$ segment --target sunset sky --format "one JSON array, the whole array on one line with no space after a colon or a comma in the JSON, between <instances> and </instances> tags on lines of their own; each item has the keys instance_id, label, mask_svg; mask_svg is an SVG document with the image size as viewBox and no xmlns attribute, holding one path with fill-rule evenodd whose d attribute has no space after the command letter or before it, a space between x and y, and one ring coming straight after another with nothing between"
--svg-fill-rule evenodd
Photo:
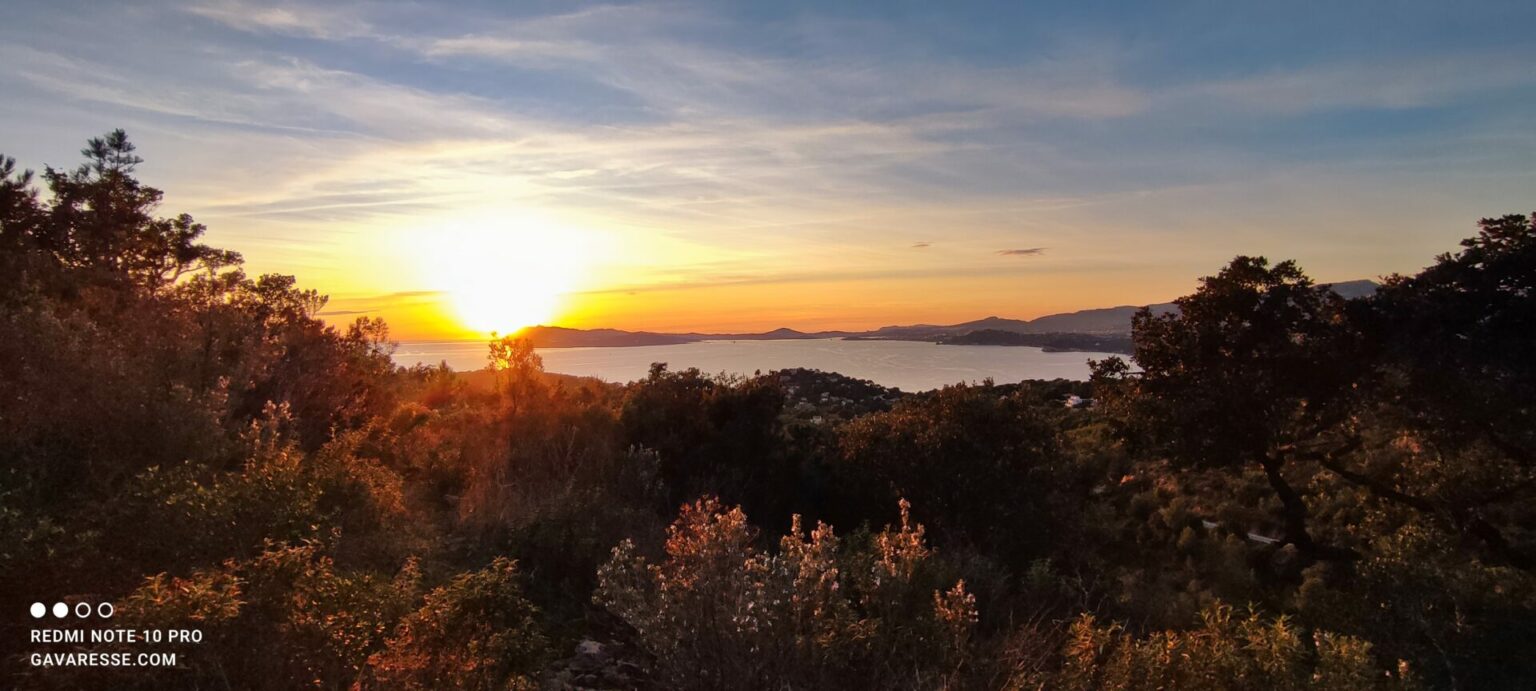
<instances>
[{"instance_id":1,"label":"sunset sky","mask_svg":"<svg viewBox=\"0 0 1536 691\"><path fill-rule=\"evenodd\" d=\"M1238 252L1296 259L1318 280L1345 280L1418 269L1471 233L1477 217L1536 209L1536 2L1503 3L950 3L946 2L576 3L28 3L0 0L0 150L28 167L73 166L85 138L122 126L140 146L142 179L167 191L166 212L188 211L210 227L209 243L244 252L250 272L285 272L332 296L328 316L341 322L365 314L387 317L398 339L470 337L534 320L575 327L723 331L860 328L900 323L951 323L992 315L1015 317L1175 298Z\"/></svg>"}]
</instances>

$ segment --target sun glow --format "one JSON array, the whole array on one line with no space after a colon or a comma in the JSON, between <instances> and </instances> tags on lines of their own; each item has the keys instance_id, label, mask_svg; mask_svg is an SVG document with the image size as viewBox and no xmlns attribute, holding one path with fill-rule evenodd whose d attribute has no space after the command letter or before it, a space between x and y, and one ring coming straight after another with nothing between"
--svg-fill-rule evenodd
<instances>
[{"instance_id":1,"label":"sun glow","mask_svg":"<svg viewBox=\"0 0 1536 691\"><path fill-rule=\"evenodd\" d=\"M425 245L420 256L429 286L447 295L456 320L467 330L481 337L494 332L508 334L529 326L550 323L566 308L567 294L578 286L587 270L589 253L585 233L535 217L498 214L454 221L438 227L424 237Z\"/></svg>"}]
</instances>

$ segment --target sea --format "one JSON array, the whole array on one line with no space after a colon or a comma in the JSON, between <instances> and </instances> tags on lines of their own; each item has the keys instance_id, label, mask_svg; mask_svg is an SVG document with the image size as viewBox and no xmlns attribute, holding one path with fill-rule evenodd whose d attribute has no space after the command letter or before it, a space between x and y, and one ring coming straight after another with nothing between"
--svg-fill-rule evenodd
<instances>
[{"instance_id":1,"label":"sea","mask_svg":"<svg viewBox=\"0 0 1536 691\"><path fill-rule=\"evenodd\" d=\"M989 379L997 383L1013 383L1028 379L1088 379L1088 360L1110 357L1111 353L1047 352L1034 347L940 345L929 342L825 339L788 340L710 340L675 345L538 349L546 371L601 379L624 384L645 377L653 363L665 363L673 370L695 368L708 373L751 374L789 368L806 368L834 372L910 392L929 390L957 383L974 383ZM444 363L461 372L486 366L487 343L475 341L402 342L393 356L400 365Z\"/></svg>"}]
</instances>

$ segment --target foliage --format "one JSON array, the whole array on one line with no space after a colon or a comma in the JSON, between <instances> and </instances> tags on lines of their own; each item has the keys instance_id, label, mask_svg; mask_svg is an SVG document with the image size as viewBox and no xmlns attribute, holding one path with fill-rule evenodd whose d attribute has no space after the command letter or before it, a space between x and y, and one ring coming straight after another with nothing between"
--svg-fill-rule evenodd
<instances>
[{"instance_id":1,"label":"foliage","mask_svg":"<svg viewBox=\"0 0 1536 691\"><path fill-rule=\"evenodd\" d=\"M192 217L159 213L162 194L133 177L139 154L121 131L88 142L82 166L35 175L0 155L0 605L16 613L33 598L116 603L123 627L201 629L175 670L31 669L19 635L0 636L0 663L13 687L33 688L523 688L563 676L543 673L580 639L599 639L651 685L684 688L1225 688L1536 688L1536 561L1535 373L1529 346L1536 309L1536 217L1485 218L1475 236L1416 275L1388 277L1377 294L1347 301L1311 281L1295 263L1239 256L1165 314L1136 317L1133 359L1097 362L1093 381L966 385L908 394L830 373L794 369L747 377L654 367L643 381L621 386L545 373L532 343L514 336L491 341L485 371L395 367L387 324L367 317L339 327L321 319L326 298L287 275L247 276L237 253L210 247ZM787 536L763 543L761 529L789 524ZM1093 406L1064 407L1067 396L1092 397Z\"/></svg>"},{"instance_id":2,"label":"foliage","mask_svg":"<svg viewBox=\"0 0 1536 691\"><path fill-rule=\"evenodd\" d=\"M1144 307L1134 318L1135 361L1143 370L1133 379L1118 358L1096 365L1095 377L1104 384L1102 396L1136 435L1177 464L1201 467L1240 467L1253 464L1261 469L1281 504L1285 541L1296 546L1307 558L1347 556L1345 549L1320 544L1313 538L1306 501L1284 473L1302 443L1311 443L1343 413L1355 364L1349 354L1358 349L1348 329L1340 328L1344 300L1311 282L1292 261L1271 266L1264 258L1238 257L1215 276L1204 278L1197 293L1176 300L1177 311L1156 316Z\"/></svg>"},{"instance_id":3,"label":"foliage","mask_svg":"<svg viewBox=\"0 0 1536 691\"><path fill-rule=\"evenodd\" d=\"M668 685L677 688L828 688L944 685L964 664L977 612L962 580L943 590L932 587L937 582L922 526L912 523L903 501L901 524L873 536L869 544L847 548L828 525L820 524L806 536L797 517L773 554L755 547L756 533L739 507L727 508L711 498L686 506L668 531L665 559L654 565L637 553L635 544L627 540L614 549L612 559L602 570L595 600L635 629L639 638L657 660Z\"/></svg>"},{"instance_id":4,"label":"foliage","mask_svg":"<svg viewBox=\"0 0 1536 691\"><path fill-rule=\"evenodd\" d=\"M1436 263L1415 276L1392 276L1371 304L1390 376L1382 383L1387 393L1399 402L1413 425L1449 447L1482 441L1529 469L1536 454L1536 426L1531 425L1536 397L1536 364L1530 356L1530 335L1536 327L1536 214L1482 219L1477 236L1463 240L1461 252L1438 256Z\"/></svg>"},{"instance_id":5,"label":"foliage","mask_svg":"<svg viewBox=\"0 0 1536 691\"><path fill-rule=\"evenodd\" d=\"M658 474L665 491L666 505L671 507L705 494L718 495L768 519L787 520L801 499L800 465L785 454L786 438L781 417L785 402L784 391L772 377L740 378L707 376L696 369L672 372L662 363L654 364L647 378L629 387L622 402L620 421L626 443L655 451L658 461Z\"/></svg>"},{"instance_id":6,"label":"foliage","mask_svg":"<svg viewBox=\"0 0 1536 691\"><path fill-rule=\"evenodd\" d=\"M161 573L149 577L120 603L119 614L124 626L141 630L201 629L204 642L164 647L189 662L170 678L150 683L142 675L116 674L112 685L156 688L171 680L188 687L238 685L245 688L345 688L358 681L372 652L383 646L390 624L404 615L415 597L419 573L414 561L407 561L394 577L340 569L318 541L285 547L273 544L251 559L230 559L215 567L197 570L183 578Z\"/></svg>"},{"instance_id":7,"label":"foliage","mask_svg":"<svg viewBox=\"0 0 1536 691\"><path fill-rule=\"evenodd\" d=\"M1087 491L1065 461L1055 432L1059 407L1038 406L1025 392L1008 393L983 386L958 385L901 401L891 411L862 416L844 427L838 441L840 456L834 470L841 493L834 511L840 520L866 520L881 513L875 506L888 506L901 496L911 498L946 536L960 537L1011 560L1042 557L1050 541L1072 527L1059 519L1073 508L1075 491Z\"/></svg>"},{"instance_id":8,"label":"foliage","mask_svg":"<svg viewBox=\"0 0 1536 691\"><path fill-rule=\"evenodd\" d=\"M1402 663L1390 674L1376 670L1369 642L1321 631L1309 637L1284 617L1268 620L1251 611L1247 617L1235 617L1230 606L1216 605L1201 612L1201 626L1190 631L1162 631L1140 638L1133 637L1119 624L1100 625L1092 615L1082 614L1069 628L1062 667L1043 684L1058 689L1182 689L1195 690L1264 689L1331 689L1414 688L1410 667ZM1036 680L1014 679L1009 683L1016 688L1035 685Z\"/></svg>"},{"instance_id":9,"label":"foliage","mask_svg":"<svg viewBox=\"0 0 1536 691\"><path fill-rule=\"evenodd\" d=\"M532 676L549 652L538 622L538 610L523 597L515 561L499 557L484 569L455 577L451 582L428 593L423 607L406 617L380 651L368 660L373 680L366 686L403 689L448 689L481 690L534 688Z\"/></svg>"}]
</instances>

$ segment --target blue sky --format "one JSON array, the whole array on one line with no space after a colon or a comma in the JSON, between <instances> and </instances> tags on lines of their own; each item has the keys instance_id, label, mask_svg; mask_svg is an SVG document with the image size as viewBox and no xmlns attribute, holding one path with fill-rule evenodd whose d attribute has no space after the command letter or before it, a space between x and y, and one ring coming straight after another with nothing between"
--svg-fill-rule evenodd
<instances>
[{"instance_id":1,"label":"blue sky","mask_svg":"<svg viewBox=\"0 0 1536 691\"><path fill-rule=\"evenodd\" d=\"M413 265L424 247L471 224L515 239L508 247L571 254L564 323L645 328L822 327L1011 316L1172 298L1239 252L1298 259L1318 279L1339 280L1415 270L1471 232L1477 218L1536 206L1536 44L1529 39L1536 3L1191 3L327 3L304 3L6 3L0 37L0 150L31 167L72 164L85 137L126 127L147 159L142 176L168 191L168 205L209 223L215 242L244 251L254 269L288 271L335 296L339 312L380 312L409 325L431 321L409 309L430 310L443 272Z\"/></svg>"}]
</instances>

